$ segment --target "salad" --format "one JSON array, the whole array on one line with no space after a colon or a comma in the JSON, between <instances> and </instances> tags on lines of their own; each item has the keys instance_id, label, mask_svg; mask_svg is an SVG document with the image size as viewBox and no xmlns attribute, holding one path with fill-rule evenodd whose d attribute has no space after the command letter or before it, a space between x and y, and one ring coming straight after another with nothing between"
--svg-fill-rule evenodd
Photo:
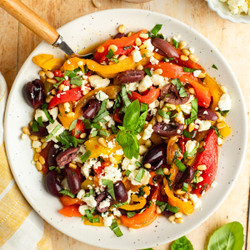
<instances>
[{"instance_id":1,"label":"salad","mask_svg":"<svg viewBox=\"0 0 250 250\"><path fill-rule=\"evenodd\" d=\"M73 57L61 59L48 54L41 54L33 57L33 62L41 68L39 72L40 78L27 83L22 90L28 104L34 108L34 114L28 126L22 128L22 138L29 136L34 153L33 162L38 170L44 175L45 188L52 195L59 198L62 207L59 211L62 215L70 217L76 216L81 217L85 225L102 226L110 227L118 237L122 235L119 225L137 229L150 225L159 215L165 216L172 223L183 223L185 216L191 215L200 204L200 197L214 184L218 166L219 149L230 132L230 128L226 123L225 118L231 107L231 100L226 88L215 81L198 62L198 57L194 55L194 49L188 47L186 41L180 41L179 37L166 38L160 31L163 25L158 24L150 31L145 29L137 32L125 33L125 25L118 26L118 34L97 47L92 58L84 59ZM217 65L212 65L213 70L218 70Z\"/></svg>"}]
</instances>

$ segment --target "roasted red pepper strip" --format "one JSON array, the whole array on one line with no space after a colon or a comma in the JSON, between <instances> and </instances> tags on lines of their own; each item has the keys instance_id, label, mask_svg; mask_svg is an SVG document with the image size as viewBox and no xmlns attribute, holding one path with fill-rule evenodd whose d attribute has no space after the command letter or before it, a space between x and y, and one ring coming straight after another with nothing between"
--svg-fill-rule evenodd
<instances>
[{"instance_id":1,"label":"roasted red pepper strip","mask_svg":"<svg viewBox=\"0 0 250 250\"><path fill-rule=\"evenodd\" d=\"M193 168L196 170L199 165L206 165L206 170L204 170L201 176L202 178L203 176L203 181L198 183L197 185L197 189L194 189L193 192L199 196L200 196L203 191L207 191L208 190L215 179L218 167L218 137L216 133L213 129L211 129L208 134L205 140L204 151L203 151L198 155L197 160L194 165Z\"/></svg>"},{"instance_id":2,"label":"roasted red pepper strip","mask_svg":"<svg viewBox=\"0 0 250 250\"><path fill-rule=\"evenodd\" d=\"M82 215L78 210L79 206L77 205L69 205L71 206L67 206L63 208L60 211L59 209L59 213L60 213L65 216L70 217L81 217Z\"/></svg>"},{"instance_id":3,"label":"roasted red pepper strip","mask_svg":"<svg viewBox=\"0 0 250 250\"><path fill-rule=\"evenodd\" d=\"M78 87L69 90L65 92L60 93L54 96L50 102L48 108L50 109L61 103L69 102L74 101L76 101L80 99L83 95L81 88L82 87Z\"/></svg>"},{"instance_id":4,"label":"roasted red pepper strip","mask_svg":"<svg viewBox=\"0 0 250 250\"><path fill-rule=\"evenodd\" d=\"M170 63L165 62L161 62L158 64L152 65L148 65L149 69L153 68L154 70L159 68L163 70L162 76L170 78L177 78L182 82L186 82L190 84L194 88L198 101L198 105L204 107L209 107L211 100L211 94L208 88L204 85L191 73L185 72L183 71L183 67Z\"/></svg>"},{"instance_id":5,"label":"roasted red pepper strip","mask_svg":"<svg viewBox=\"0 0 250 250\"><path fill-rule=\"evenodd\" d=\"M81 133L84 133L85 131L85 129L84 124L82 120L77 120L76 126L75 127L72 131L72 136L77 137L75 138L79 138Z\"/></svg>"},{"instance_id":6,"label":"roasted red pepper strip","mask_svg":"<svg viewBox=\"0 0 250 250\"><path fill-rule=\"evenodd\" d=\"M131 91L132 95L133 96L128 95L130 99L134 100L138 99L140 103L142 103L140 102L149 104L153 103L159 96L160 94L160 90L158 87L157 89L153 88L149 90L147 94L143 95L139 94L139 93Z\"/></svg>"},{"instance_id":7,"label":"roasted red pepper strip","mask_svg":"<svg viewBox=\"0 0 250 250\"><path fill-rule=\"evenodd\" d=\"M72 198L68 196L62 196L59 198L61 202L63 205L64 206L79 205L83 204L83 201L77 198Z\"/></svg>"},{"instance_id":8,"label":"roasted red pepper strip","mask_svg":"<svg viewBox=\"0 0 250 250\"><path fill-rule=\"evenodd\" d=\"M147 30L142 30L134 34L129 37L124 37L120 38L112 39L107 40L106 42L100 45L94 55L94 60L100 63L104 61L105 61L107 53L108 53L110 44L111 45L113 45L117 46L118 50L113 53L116 55L125 55L130 54L130 52L134 49L133 46L135 45L135 41L140 35L141 34L146 34L147 32ZM102 46L104 49L105 50L101 53L99 52L98 51ZM141 38L142 42L144 39Z\"/></svg>"},{"instance_id":9,"label":"roasted red pepper strip","mask_svg":"<svg viewBox=\"0 0 250 250\"><path fill-rule=\"evenodd\" d=\"M122 122L121 117L122 119L122 114L121 114L118 112L122 109L121 108L117 108L114 114L114 120L117 122L121 124Z\"/></svg>"},{"instance_id":10,"label":"roasted red pepper strip","mask_svg":"<svg viewBox=\"0 0 250 250\"><path fill-rule=\"evenodd\" d=\"M104 168L109 166L110 164L110 162L103 162L100 164L102 165L97 168L93 168L94 172L99 175L101 175L103 172Z\"/></svg>"},{"instance_id":11,"label":"roasted red pepper strip","mask_svg":"<svg viewBox=\"0 0 250 250\"><path fill-rule=\"evenodd\" d=\"M159 186L157 186L154 192L151 197L151 199L152 203L150 207L146 208L146 210L140 214L136 214L135 216L129 218L125 215L122 215L120 218L122 225L126 226L130 228L138 229L150 225L158 216L156 212L156 201L159 195Z\"/></svg>"}]
</instances>

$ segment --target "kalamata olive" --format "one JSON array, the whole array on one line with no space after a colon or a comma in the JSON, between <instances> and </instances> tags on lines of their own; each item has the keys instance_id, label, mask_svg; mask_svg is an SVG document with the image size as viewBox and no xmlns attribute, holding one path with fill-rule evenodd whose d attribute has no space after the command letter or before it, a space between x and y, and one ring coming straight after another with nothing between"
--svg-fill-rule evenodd
<instances>
[{"instance_id":1,"label":"kalamata olive","mask_svg":"<svg viewBox=\"0 0 250 250\"><path fill-rule=\"evenodd\" d=\"M193 168L192 167L188 167L184 172L179 171L174 182L174 189L181 189L183 186L184 182L188 184L193 180L194 174L195 172Z\"/></svg>"},{"instance_id":2,"label":"kalamata olive","mask_svg":"<svg viewBox=\"0 0 250 250\"><path fill-rule=\"evenodd\" d=\"M106 207L102 207L101 208L100 203L103 201L107 199L108 199L109 196L108 195L106 192L102 192L97 196L96 200L97 204L96 208L98 212L103 213L107 211L110 206L111 203L109 201L109 205L105 206Z\"/></svg>"},{"instance_id":3,"label":"kalamata olive","mask_svg":"<svg viewBox=\"0 0 250 250\"><path fill-rule=\"evenodd\" d=\"M122 72L118 73L118 74L115 79L115 83L118 84L126 83L130 83L134 82L139 81L142 79L143 79L145 72L142 70L129 70Z\"/></svg>"},{"instance_id":4,"label":"kalamata olive","mask_svg":"<svg viewBox=\"0 0 250 250\"><path fill-rule=\"evenodd\" d=\"M168 218L172 215L174 214L174 213L167 210L166 210L162 212L162 215Z\"/></svg>"},{"instance_id":5,"label":"kalamata olive","mask_svg":"<svg viewBox=\"0 0 250 250\"><path fill-rule=\"evenodd\" d=\"M49 123L47 122L42 123L44 124L44 127L38 125L38 131L33 131L31 126L30 128L30 133L33 135L40 136L38 137L43 137L48 135L48 131L47 131L46 127Z\"/></svg>"},{"instance_id":6,"label":"kalamata olive","mask_svg":"<svg viewBox=\"0 0 250 250\"><path fill-rule=\"evenodd\" d=\"M172 84L166 84L161 90L160 98L164 100L167 103L178 105L184 104L188 102L189 98L189 96L188 92L186 92L188 96L184 97L180 97L179 92L176 86Z\"/></svg>"},{"instance_id":7,"label":"kalamata olive","mask_svg":"<svg viewBox=\"0 0 250 250\"><path fill-rule=\"evenodd\" d=\"M152 39L152 45L159 50L156 52L166 57L170 57L179 58L179 55L177 51L174 46L173 46L167 41L159 38L156 38Z\"/></svg>"},{"instance_id":8,"label":"kalamata olive","mask_svg":"<svg viewBox=\"0 0 250 250\"><path fill-rule=\"evenodd\" d=\"M65 167L66 176L68 185L71 193L74 194L78 193L80 191L81 187L81 179L78 173L73 169L69 167Z\"/></svg>"},{"instance_id":9,"label":"kalamata olive","mask_svg":"<svg viewBox=\"0 0 250 250\"><path fill-rule=\"evenodd\" d=\"M116 201L121 202L126 202L128 199L128 195L125 187L123 182L121 181L117 181L114 185L114 190Z\"/></svg>"},{"instance_id":10,"label":"kalamata olive","mask_svg":"<svg viewBox=\"0 0 250 250\"><path fill-rule=\"evenodd\" d=\"M148 121L148 122L152 119L152 115L150 115L149 111L147 114L146 121Z\"/></svg>"},{"instance_id":11,"label":"kalamata olive","mask_svg":"<svg viewBox=\"0 0 250 250\"><path fill-rule=\"evenodd\" d=\"M45 179L45 186L47 191L52 195L58 197L60 196L59 191L63 189L62 188L59 181L57 177L57 172L55 171L50 171L46 174Z\"/></svg>"},{"instance_id":12,"label":"kalamata olive","mask_svg":"<svg viewBox=\"0 0 250 250\"><path fill-rule=\"evenodd\" d=\"M198 112L198 118L206 120L216 121L219 118L217 114L215 114L217 113L208 108L199 107Z\"/></svg>"},{"instance_id":13,"label":"kalamata olive","mask_svg":"<svg viewBox=\"0 0 250 250\"><path fill-rule=\"evenodd\" d=\"M98 112L101 106L100 102L96 99L91 99L88 103L88 107L86 109L83 114L83 117L87 118L85 119L90 119L94 117Z\"/></svg>"},{"instance_id":14,"label":"kalamata olive","mask_svg":"<svg viewBox=\"0 0 250 250\"><path fill-rule=\"evenodd\" d=\"M119 38L121 38L125 36L125 34L123 33L117 33L114 37L114 39Z\"/></svg>"},{"instance_id":15,"label":"kalamata olive","mask_svg":"<svg viewBox=\"0 0 250 250\"><path fill-rule=\"evenodd\" d=\"M37 79L24 85L23 89L23 93L26 100L29 105L35 109L39 108L45 101L45 89L43 84L41 80Z\"/></svg>"},{"instance_id":16,"label":"kalamata olive","mask_svg":"<svg viewBox=\"0 0 250 250\"><path fill-rule=\"evenodd\" d=\"M72 161L77 155L79 148L70 148L66 150L61 152L56 156L56 160L57 166L61 167L64 166Z\"/></svg>"},{"instance_id":17,"label":"kalamata olive","mask_svg":"<svg viewBox=\"0 0 250 250\"><path fill-rule=\"evenodd\" d=\"M160 136L167 137L181 134L181 133L184 129L184 125L176 122L171 122L167 124L168 123L162 122L161 123L157 123L153 128L154 132L160 135Z\"/></svg>"},{"instance_id":18,"label":"kalamata olive","mask_svg":"<svg viewBox=\"0 0 250 250\"><path fill-rule=\"evenodd\" d=\"M48 151L47 159L48 167L53 166L57 166L56 157L59 152L60 152L60 148L53 142L51 142L50 147Z\"/></svg>"}]
</instances>

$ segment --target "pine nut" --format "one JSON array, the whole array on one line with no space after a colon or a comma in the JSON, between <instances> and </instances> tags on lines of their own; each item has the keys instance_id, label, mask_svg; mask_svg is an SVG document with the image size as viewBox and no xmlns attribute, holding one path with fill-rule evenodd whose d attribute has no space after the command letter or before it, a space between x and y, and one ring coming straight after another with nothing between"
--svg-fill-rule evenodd
<instances>
[{"instance_id":1,"label":"pine nut","mask_svg":"<svg viewBox=\"0 0 250 250\"><path fill-rule=\"evenodd\" d=\"M48 78L54 78L54 74L50 71L46 71L45 73Z\"/></svg>"},{"instance_id":2,"label":"pine nut","mask_svg":"<svg viewBox=\"0 0 250 250\"><path fill-rule=\"evenodd\" d=\"M40 155L39 157L39 161L42 165L45 164L45 158L44 157Z\"/></svg>"},{"instance_id":3,"label":"pine nut","mask_svg":"<svg viewBox=\"0 0 250 250\"><path fill-rule=\"evenodd\" d=\"M203 181L203 177L200 176L198 179L198 183Z\"/></svg>"},{"instance_id":4,"label":"pine nut","mask_svg":"<svg viewBox=\"0 0 250 250\"><path fill-rule=\"evenodd\" d=\"M40 154L39 153L35 153L33 159L35 162L39 160Z\"/></svg>"},{"instance_id":5,"label":"pine nut","mask_svg":"<svg viewBox=\"0 0 250 250\"><path fill-rule=\"evenodd\" d=\"M189 88L190 95L191 94L195 95L193 94L195 94L195 90L193 88Z\"/></svg>"},{"instance_id":6,"label":"pine nut","mask_svg":"<svg viewBox=\"0 0 250 250\"><path fill-rule=\"evenodd\" d=\"M43 149L47 147L48 143L47 142L43 142L42 146L40 147Z\"/></svg>"},{"instance_id":7,"label":"pine nut","mask_svg":"<svg viewBox=\"0 0 250 250\"><path fill-rule=\"evenodd\" d=\"M52 95L56 95L56 89L52 89L51 92Z\"/></svg>"},{"instance_id":8,"label":"pine nut","mask_svg":"<svg viewBox=\"0 0 250 250\"><path fill-rule=\"evenodd\" d=\"M60 91L63 91L66 86L64 84L60 84L58 88Z\"/></svg>"},{"instance_id":9,"label":"pine nut","mask_svg":"<svg viewBox=\"0 0 250 250\"><path fill-rule=\"evenodd\" d=\"M140 38L136 38L135 42L136 46L140 46L142 43L141 39Z\"/></svg>"},{"instance_id":10,"label":"pine nut","mask_svg":"<svg viewBox=\"0 0 250 250\"><path fill-rule=\"evenodd\" d=\"M30 135L30 139L34 141L37 141L38 140L38 136L34 135Z\"/></svg>"},{"instance_id":11,"label":"pine nut","mask_svg":"<svg viewBox=\"0 0 250 250\"><path fill-rule=\"evenodd\" d=\"M52 100L53 96L52 95L48 95L46 98L46 103L48 103Z\"/></svg>"},{"instance_id":12,"label":"pine nut","mask_svg":"<svg viewBox=\"0 0 250 250\"><path fill-rule=\"evenodd\" d=\"M225 127L227 125L223 122L219 122L221 123L217 123L217 125L216 125L218 129L221 129Z\"/></svg>"},{"instance_id":13,"label":"pine nut","mask_svg":"<svg viewBox=\"0 0 250 250\"><path fill-rule=\"evenodd\" d=\"M119 59L119 62L127 58L127 56L125 55L121 55L123 56L119 57L118 61Z\"/></svg>"},{"instance_id":14,"label":"pine nut","mask_svg":"<svg viewBox=\"0 0 250 250\"><path fill-rule=\"evenodd\" d=\"M149 146L150 148L152 144L150 140L148 139L145 144L145 146L149 148Z\"/></svg>"},{"instance_id":15,"label":"pine nut","mask_svg":"<svg viewBox=\"0 0 250 250\"><path fill-rule=\"evenodd\" d=\"M98 138L98 141L102 146L107 147L108 146L107 143L103 137L99 137L101 138Z\"/></svg>"},{"instance_id":16,"label":"pine nut","mask_svg":"<svg viewBox=\"0 0 250 250\"><path fill-rule=\"evenodd\" d=\"M143 70L143 66L140 64L138 65L137 66L137 70Z\"/></svg>"},{"instance_id":17,"label":"pine nut","mask_svg":"<svg viewBox=\"0 0 250 250\"><path fill-rule=\"evenodd\" d=\"M71 84L71 88L76 88L80 86L74 85L76 84Z\"/></svg>"},{"instance_id":18,"label":"pine nut","mask_svg":"<svg viewBox=\"0 0 250 250\"><path fill-rule=\"evenodd\" d=\"M181 212L177 212L175 215L176 218L181 218L183 215L183 213Z\"/></svg>"},{"instance_id":19,"label":"pine nut","mask_svg":"<svg viewBox=\"0 0 250 250\"><path fill-rule=\"evenodd\" d=\"M38 153L40 153L42 151L41 147L39 147L34 150Z\"/></svg>"},{"instance_id":20,"label":"pine nut","mask_svg":"<svg viewBox=\"0 0 250 250\"><path fill-rule=\"evenodd\" d=\"M182 48L186 47L187 43L186 41L181 41L179 44L179 49L184 49Z\"/></svg>"},{"instance_id":21,"label":"pine nut","mask_svg":"<svg viewBox=\"0 0 250 250\"><path fill-rule=\"evenodd\" d=\"M195 128L195 124L194 123L190 123L188 129L189 132L192 132L194 129Z\"/></svg>"},{"instance_id":22,"label":"pine nut","mask_svg":"<svg viewBox=\"0 0 250 250\"><path fill-rule=\"evenodd\" d=\"M81 139L83 139L88 135L85 133L81 133L80 136Z\"/></svg>"},{"instance_id":23,"label":"pine nut","mask_svg":"<svg viewBox=\"0 0 250 250\"><path fill-rule=\"evenodd\" d=\"M45 77L45 72L41 70L39 72L39 76L41 77Z\"/></svg>"},{"instance_id":24,"label":"pine nut","mask_svg":"<svg viewBox=\"0 0 250 250\"><path fill-rule=\"evenodd\" d=\"M179 224L180 224L184 222L183 218L176 218L174 221Z\"/></svg>"},{"instance_id":25,"label":"pine nut","mask_svg":"<svg viewBox=\"0 0 250 250\"><path fill-rule=\"evenodd\" d=\"M146 49L146 44L142 44L139 48L141 50Z\"/></svg>"},{"instance_id":26,"label":"pine nut","mask_svg":"<svg viewBox=\"0 0 250 250\"><path fill-rule=\"evenodd\" d=\"M218 112L215 113L219 116L218 117L217 122L225 122L225 117L224 117Z\"/></svg>"},{"instance_id":27,"label":"pine nut","mask_svg":"<svg viewBox=\"0 0 250 250\"><path fill-rule=\"evenodd\" d=\"M198 170L203 171L207 169L206 165L199 165L197 168Z\"/></svg>"},{"instance_id":28,"label":"pine nut","mask_svg":"<svg viewBox=\"0 0 250 250\"><path fill-rule=\"evenodd\" d=\"M46 141L45 138L41 138L40 142L41 141L43 143Z\"/></svg>"},{"instance_id":29,"label":"pine nut","mask_svg":"<svg viewBox=\"0 0 250 250\"><path fill-rule=\"evenodd\" d=\"M161 109L162 107L163 109L164 104L164 100L161 100L159 105Z\"/></svg>"},{"instance_id":30,"label":"pine nut","mask_svg":"<svg viewBox=\"0 0 250 250\"><path fill-rule=\"evenodd\" d=\"M200 61L199 60L198 57L192 54L189 56L189 57L191 61L196 62Z\"/></svg>"},{"instance_id":31,"label":"pine nut","mask_svg":"<svg viewBox=\"0 0 250 250\"><path fill-rule=\"evenodd\" d=\"M158 114L157 114L156 118L158 123L159 123L163 121L163 117Z\"/></svg>"},{"instance_id":32,"label":"pine nut","mask_svg":"<svg viewBox=\"0 0 250 250\"><path fill-rule=\"evenodd\" d=\"M36 167L38 171L41 171L42 169L42 165L38 160L35 164Z\"/></svg>"},{"instance_id":33,"label":"pine nut","mask_svg":"<svg viewBox=\"0 0 250 250\"><path fill-rule=\"evenodd\" d=\"M190 51L187 49L183 49L182 51L184 55L188 56L189 54L190 56Z\"/></svg>"},{"instance_id":34,"label":"pine nut","mask_svg":"<svg viewBox=\"0 0 250 250\"><path fill-rule=\"evenodd\" d=\"M125 26L124 25L120 25L118 28L118 32L121 33L125 33Z\"/></svg>"},{"instance_id":35,"label":"pine nut","mask_svg":"<svg viewBox=\"0 0 250 250\"><path fill-rule=\"evenodd\" d=\"M182 195L186 193L187 192L180 190L182 189L179 189L175 191L175 194L180 195Z\"/></svg>"},{"instance_id":36,"label":"pine nut","mask_svg":"<svg viewBox=\"0 0 250 250\"><path fill-rule=\"evenodd\" d=\"M144 167L148 169L152 168L151 167L151 164L150 163L146 163L145 165L144 163Z\"/></svg>"},{"instance_id":37,"label":"pine nut","mask_svg":"<svg viewBox=\"0 0 250 250\"><path fill-rule=\"evenodd\" d=\"M77 165L73 163L69 163L69 167L73 169L76 169L77 167Z\"/></svg>"},{"instance_id":38,"label":"pine nut","mask_svg":"<svg viewBox=\"0 0 250 250\"><path fill-rule=\"evenodd\" d=\"M127 36L128 37L130 37L133 33L134 32L129 32Z\"/></svg>"},{"instance_id":39,"label":"pine nut","mask_svg":"<svg viewBox=\"0 0 250 250\"><path fill-rule=\"evenodd\" d=\"M97 48L97 52L99 53L103 53L105 49L103 46L101 46Z\"/></svg>"},{"instance_id":40,"label":"pine nut","mask_svg":"<svg viewBox=\"0 0 250 250\"><path fill-rule=\"evenodd\" d=\"M161 75L163 72L163 70L161 69L157 69L152 73L155 74Z\"/></svg>"},{"instance_id":41,"label":"pine nut","mask_svg":"<svg viewBox=\"0 0 250 250\"><path fill-rule=\"evenodd\" d=\"M164 175L168 175L169 173L169 169L167 168L163 168L163 171Z\"/></svg>"},{"instance_id":42,"label":"pine nut","mask_svg":"<svg viewBox=\"0 0 250 250\"><path fill-rule=\"evenodd\" d=\"M161 214L162 213L160 207L157 206L156 211L157 214Z\"/></svg>"},{"instance_id":43,"label":"pine nut","mask_svg":"<svg viewBox=\"0 0 250 250\"><path fill-rule=\"evenodd\" d=\"M119 49L118 48L117 46L112 44L112 46L111 44L108 48L108 50L113 50L111 51L115 52Z\"/></svg>"},{"instance_id":44,"label":"pine nut","mask_svg":"<svg viewBox=\"0 0 250 250\"><path fill-rule=\"evenodd\" d=\"M205 78L206 76L206 74L204 73L200 73L198 77L199 78Z\"/></svg>"},{"instance_id":45,"label":"pine nut","mask_svg":"<svg viewBox=\"0 0 250 250\"><path fill-rule=\"evenodd\" d=\"M188 61L188 57L185 55L181 55L180 58L182 61Z\"/></svg>"},{"instance_id":46,"label":"pine nut","mask_svg":"<svg viewBox=\"0 0 250 250\"><path fill-rule=\"evenodd\" d=\"M48 83L55 84L57 83L55 79L52 79L48 78L47 81Z\"/></svg>"},{"instance_id":47,"label":"pine nut","mask_svg":"<svg viewBox=\"0 0 250 250\"><path fill-rule=\"evenodd\" d=\"M168 219L170 222L174 222L176 218L175 219L175 215L172 215L168 217Z\"/></svg>"},{"instance_id":48,"label":"pine nut","mask_svg":"<svg viewBox=\"0 0 250 250\"><path fill-rule=\"evenodd\" d=\"M30 135L30 131L28 127L23 127L22 130L23 133L27 135Z\"/></svg>"},{"instance_id":49,"label":"pine nut","mask_svg":"<svg viewBox=\"0 0 250 250\"><path fill-rule=\"evenodd\" d=\"M141 155L145 154L148 150L148 148L146 146L142 145L140 145L139 148L139 154Z\"/></svg>"},{"instance_id":50,"label":"pine nut","mask_svg":"<svg viewBox=\"0 0 250 250\"><path fill-rule=\"evenodd\" d=\"M144 39L148 39L148 37L149 37L147 33L145 34L143 33L139 35L140 37Z\"/></svg>"},{"instance_id":51,"label":"pine nut","mask_svg":"<svg viewBox=\"0 0 250 250\"><path fill-rule=\"evenodd\" d=\"M147 57L151 57L152 56L152 52L150 50L146 50L145 53L146 58Z\"/></svg>"}]
</instances>

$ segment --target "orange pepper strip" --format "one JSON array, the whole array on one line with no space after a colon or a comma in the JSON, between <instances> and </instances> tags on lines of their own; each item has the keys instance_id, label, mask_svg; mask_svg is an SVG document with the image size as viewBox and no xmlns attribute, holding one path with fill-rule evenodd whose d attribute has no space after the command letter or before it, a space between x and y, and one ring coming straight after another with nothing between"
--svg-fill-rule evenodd
<instances>
[{"instance_id":1,"label":"orange pepper strip","mask_svg":"<svg viewBox=\"0 0 250 250\"><path fill-rule=\"evenodd\" d=\"M60 213L65 216L70 217L81 217L82 215L78 210L79 206L77 205L69 205L71 206L67 206L63 208L60 211L59 209L59 213Z\"/></svg>"},{"instance_id":2,"label":"orange pepper strip","mask_svg":"<svg viewBox=\"0 0 250 250\"><path fill-rule=\"evenodd\" d=\"M160 95L160 90L159 88L155 89L154 88L150 90L149 91L146 95L142 95L136 92L130 92L132 93L132 97L131 98L133 101L137 99L138 99L140 103L142 103L140 102L149 104L153 103Z\"/></svg>"},{"instance_id":3,"label":"orange pepper strip","mask_svg":"<svg viewBox=\"0 0 250 250\"><path fill-rule=\"evenodd\" d=\"M97 215L96 215L92 217L95 218L99 218L100 220L100 222L91 223L87 218L84 218L84 223L85 225L98 226L104 226L103 218Z\"/></svg>"},{"instance_id":4,"label":"orange pepper strip","mask_svg":"<svg viewBox=\"0 0 250 250\"><path fill-rule=\"evenodd\" d=\"M168 184L166 184L164 189L168 198L168 203L173 206L175 207L179 207L179 211L185 214L185 215L189 215L194 212L194 206L189 202L185 202L174 196L173 190L170 190Z\"/></svg>"},{"instance_id":5,"label":"orange pepper strip","mask_svg":"<svg viewBox=\"0 0 250 250\"><path fill-rule=\"evenodd\" d=\"M80 199L74 198L72 198L68 196L62 196L59 198L61 202L63 205L63 206L67 207L66 206L76 205L74 204L81 205L83 203Z\"/></svg>"},{"instance_id":6,"label":"orange pepper strip","mask_svg":"<svg viewBox=\"0 0 250 250\"><path fill-rule=\"evenodd\" d=\"M132 200L133 204L128 204L120 206L121 209L132 211L141 209L145 206L147 201L146 200L144 197L138 197L137 195L133 194L131 198L131 202Z\"/></svg>"},{"instance_id":7,"label":"orange pepper strip","mask_svg":"<svg viewBox=\"0 0 250 250\"><path fill-rule=\"evenodd\" d=\"M136 214L136 215L130 218L129 219L126 215L122 215L120 218L122 225L126 226L130 228L138 229L150 225L158 216L156 212L156 200L158 196L160 188L159 189L159 185L156 190L154 192L151 199L152 201L152 205L145 210L145 211L140 214Z\"/></svg>"}]
</instances>

